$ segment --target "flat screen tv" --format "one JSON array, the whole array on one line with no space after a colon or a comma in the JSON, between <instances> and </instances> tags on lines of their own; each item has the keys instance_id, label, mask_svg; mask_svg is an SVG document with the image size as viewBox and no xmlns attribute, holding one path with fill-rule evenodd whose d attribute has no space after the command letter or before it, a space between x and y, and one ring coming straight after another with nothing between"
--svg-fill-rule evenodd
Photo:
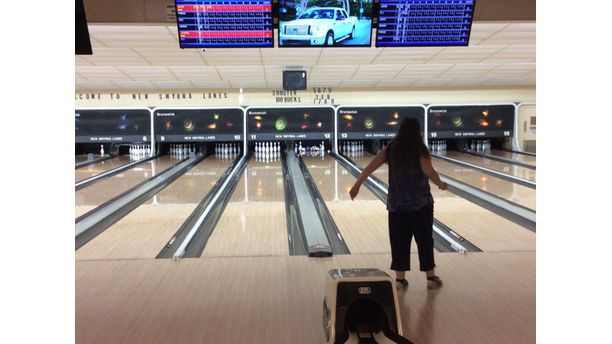
<instances>
[{"instance_id":1,"label":"flat screen tv","mask_svg":"<svg viewBox=\"0 0 612 344\"><path fill-rule=\"evenodd\" d=\"M272 0L175 0L179 42L181 48L215 48L274 47L272 8Z\"/></svg>"},{"instance_id":2,"label":"flat screen tv","mask_svg":"<svg viewBox=\"0 0 612 344\"><path fill-rule=\"evenodd\" d=\"M279 47L305 46L328 47L371 47L373 4L373 0L311 0L307 1L291 0L279 0Z\"/></svg>"},{"instance_id":3,"label":"flat screen tv","mask_svg":"<svg viewBox=\"0 0 612 344\"><path fill-rule=\"evenodd\" d=\"M376 41L376 47L451 46L468 46L476 0L380 0Z\"/></svg>"}]
</instances>

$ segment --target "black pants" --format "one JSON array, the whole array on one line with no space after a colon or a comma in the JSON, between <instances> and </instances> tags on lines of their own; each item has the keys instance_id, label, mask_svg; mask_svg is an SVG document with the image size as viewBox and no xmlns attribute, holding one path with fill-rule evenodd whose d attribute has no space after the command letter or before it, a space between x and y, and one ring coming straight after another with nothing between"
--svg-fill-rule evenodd
<instances>
[{"instance_id":1,"label":"black pants","mask_svg":"<svg viewBox=\"0 0 612 344\"><path fill-rule=\"evenodd\" d=\"M420 271L428 271L435 267L434 259L433 222L433 204L414 211L397 211L388 213L389 233L392 257L391 269L395 271L406 271L410 270L410 255L412 238L414 235L417 246L420 265Z\"/></svg>"}]
</instances>

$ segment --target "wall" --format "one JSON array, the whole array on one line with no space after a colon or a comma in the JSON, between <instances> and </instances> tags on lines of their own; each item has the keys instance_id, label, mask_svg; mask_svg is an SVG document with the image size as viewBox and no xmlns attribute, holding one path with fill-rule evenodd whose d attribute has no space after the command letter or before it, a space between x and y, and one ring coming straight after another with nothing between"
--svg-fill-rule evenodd
<instances>
[{"instance_id":1,"label":"wall","mask_svg":"<svg viewBox=\"0 0 612 344\"><path fill-rule=\"evenodd\" d=\"M535 103L535 88L461 89L429 89L415 90L379 89L370 91L365 89L346 89L311 88L302 91L264 90L247 90L242 93L234 89L203 90L143 91L76 91L75 96L75 108L98 107L202 107L270 105L281 106L342 105L438 104L534 103ZM513 142L514 149L523 150L524 140L528 140L527 144L535 150L535 134L532 141L522 130L523 120L519 118ZM535 106L532 113L526 108L522 112L535 114Z\"/></svg>"},{"instance_id":2,"label":"wall","mask_svg":"<svg viewBox=\"0 0 612 344\"><path fill-rule=\"evenodd\" d=\"M517 131L518 135L519 149L535 153L536 151L536 130L535 126L530 125L531 121L531 117L536 117L536 104L523 104L518 109L518 126Z\"/></svg>"},{"instance_id":3,"label":"wall","mask_svg":"<svg viewBox=\"0 0 612 344\"><path fill-rule=\"evenodd\" d=\"M460 90L452 89L433 89L411 90L385 89L370 90L362 89L309 88L303 91L263 90L244 90L240 102L240 92L234 89L198 90L142 91L108 90L99 91L85 90L76 90L75 95L75 107L115 107L138 106L158 107L163 106L205 106L292 105L309 106L315 104L330 105L409 104L455 103L459 104L478 103L535 103L535 88L465 89Z\"/></svg>"}]
</instances>

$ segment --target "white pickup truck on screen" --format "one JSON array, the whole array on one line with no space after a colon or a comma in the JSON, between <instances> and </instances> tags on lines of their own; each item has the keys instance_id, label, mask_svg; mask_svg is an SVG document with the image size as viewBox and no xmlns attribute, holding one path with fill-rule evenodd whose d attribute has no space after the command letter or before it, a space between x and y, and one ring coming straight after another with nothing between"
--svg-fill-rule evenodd
<instances>
[{"instance_id":1,"label":"white pickup truck on screen","mask_svg":"<svg viewBox=\"0 0 612 344\"><path fill-rule=\"evenodd\" d=\"M303 45L323 45L330 46L343 39L355 37L355 27L357 22L357 18L353 16L349 17L345 9L332 7L322 7L317 8L309 8L296 19L292 21L281 23L280 30L280 45L300 44Z\"/></svg>"}]
</instances>

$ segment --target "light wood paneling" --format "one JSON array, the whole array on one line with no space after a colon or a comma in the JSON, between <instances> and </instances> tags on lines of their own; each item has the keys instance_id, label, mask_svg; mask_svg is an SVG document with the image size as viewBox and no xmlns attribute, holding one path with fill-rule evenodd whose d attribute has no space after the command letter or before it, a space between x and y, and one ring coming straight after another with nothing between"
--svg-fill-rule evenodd
<instances>
[{"instance_id":1,"label":"light wood paneling","mask_svg":"<svg viewBox=\"0 0 612 344\"><path fill-rule=\"evenodd\" d=\"M100 205L145 180L157 175L178 162L173 160L167 156L163 156L152 161L146 162L121 173L97 182L80 190L75 193L75 218L84 214L83 207L96 207Z\"/></svg>"},{"instance_id":2,"label":"light wood paneling","mask_svg":"<svg viewBox=\"0 0 612 344\"><path fill-rule=\"evenodd\" d=\"M498 196L507 200L531 209L536 210L536 189L534 189L492 176L483 173L471 168L463 167L440 159L434 158L432 160L434 168L440 173L474 187Z\"/></svg>"},{"instance_id":3,"label":"light wood paneling","mask_svg":"<svg viewBox=\"0 0 612 344\"><path fill-rule=\"evenodd\" d=\"M289 256L287 226L286 222L282 165L280 161L268 163L257 161L253 156L250 160L238 186L232 197L232 201L228 203L203 252L203 257L244 256ZM247 193L247 201L245 201L243 187L248 184Z\"/></svg>"},{"instance_id":4,"label":"light wood paneling","mask_svg":"<svg viewBox=\"0 0 612 344\"><path fill-rule=\"evenodd\" d=\"M322 198L326 201L330 201L334 200L336 196L335 177L335 172L337 164L332 157L326 156L322 159L321 157L310 157L304 156L303 160Z\"/></svg>"},{"instance_id":5,"label":"light wood paneling","mask_svg":"<svg viewBox=\"0 0 612 344\"><path fill-rule=\"evenodd\" d=\"M532 165L535 167L536 165L536 156L534 156L523 154L515 153L507 151L497 150L492 150L491 153L492 155L506 158Z\"/></svg>"},{"instance_id":6,"label":"light wood paneling","mask_svg":"<svg viewBox=\"0 0 612 344\"><path fill-rule=\"evenodd\" d=\"M390 258L388 254L343 255L320 259L304 257L251 257L158 260L76 261L76 343L131 343L323 343L322 306L326 274L329 269L343 267L376 267L391 274L388 268ZM405 337L417 343L535 343L536 325L535 252L517 253L474 253L463 256L452 253L437 254L437 272L446 283L441 289L430 291L426 289L424 274L416 271L407 272L410 288L398 295Z\"/></svg>"},{"instance_id":7,"label":"light wood paneling","mask_svg":"<svg viewBox=\"0 0 612 344\"><path fill-rule=\"evenodd\" d=\"M116 168L122 166L131 162L130 157L124 155L118 157L106 160L93 164L81 167L75 170L75 183L97 175ZM88 158L85 155L83 162Z\"/></svg>"},{"instance_id":8,"label":"light wood paneling","mask_svg":"<svg viewBox=\"0 0 612 344\"><path fill-rule=\"evenodd\" d=\"M233 256L289 256L287 229L285 214L285 202L252 202L232 202L228 203L203 252L203 256L208 257Z\"/></svg>"},{"instance_id":9,"label":"light wood paneling","mask_svg":"<svg viewBox=\"0 0 612 344\"><path fill-rule=\"evenodd\" d=\"M322 160L318 158L303 158L307 166L314 166L310 171L317 171L317 166L327 166L337 168L332 175L338 175L338 198L330 201L328 195L325 202L339 230L352 254L375 253L390 253L390 248L388 230L388 214L384 204L372 193L366 187L362 187L358 196L355 200L351 200L348 191L357 179L344 168L334 163L334 159L328 155ZM331 187L329 177L324 174L316 173L313 177L315 184L325 187ZM416 251L416 245L413 241L412 252ZM329 191L320 188L321 193ZM327 183L319 183L323 180L327 180Z\"/></svg>"},{"instance_id":10,"label":"light wood paneling","mask_svg":"<svg viewBox=\"0 0 612 344\"><path fill-rule=\"evenodd\" d=\"M450 192L440 190L434 185L430 183L431 190L434 201L434 217L477 246L484 251L535 251L536 237L533 232ZM383 164L377 171L377 176L384 182L388 184L388 166ZM373 155L365 152L362 162L368 163ZM506 185L513 185L508 181Z\"/></svg>"},{"instance_id":11,"label":"light wood paneling","mask_svg":"<svg viewBox=\"0 0 612 344\"><path fill-rule=\"evenodd\" d=\"M155 258L164 246L215 184L223 173L229 166L229 162L217 160L209 157L195 166L154 196L107 229L76 252L76 259L118 259Z\"/></svg>"},{"instance_id":12,"label":"light wood paneling","mask_svg":"<svg viewBox=\"0 0 612 344\"><path fill-rule=\"evenodd\" d=\"M465 153L453 151L448 151L446 154L447 157L451 158L475 165L487 168L499 172L534 182L536 182L536 171L532 169L485 158Z\"/></svg>"}]
</instances>

